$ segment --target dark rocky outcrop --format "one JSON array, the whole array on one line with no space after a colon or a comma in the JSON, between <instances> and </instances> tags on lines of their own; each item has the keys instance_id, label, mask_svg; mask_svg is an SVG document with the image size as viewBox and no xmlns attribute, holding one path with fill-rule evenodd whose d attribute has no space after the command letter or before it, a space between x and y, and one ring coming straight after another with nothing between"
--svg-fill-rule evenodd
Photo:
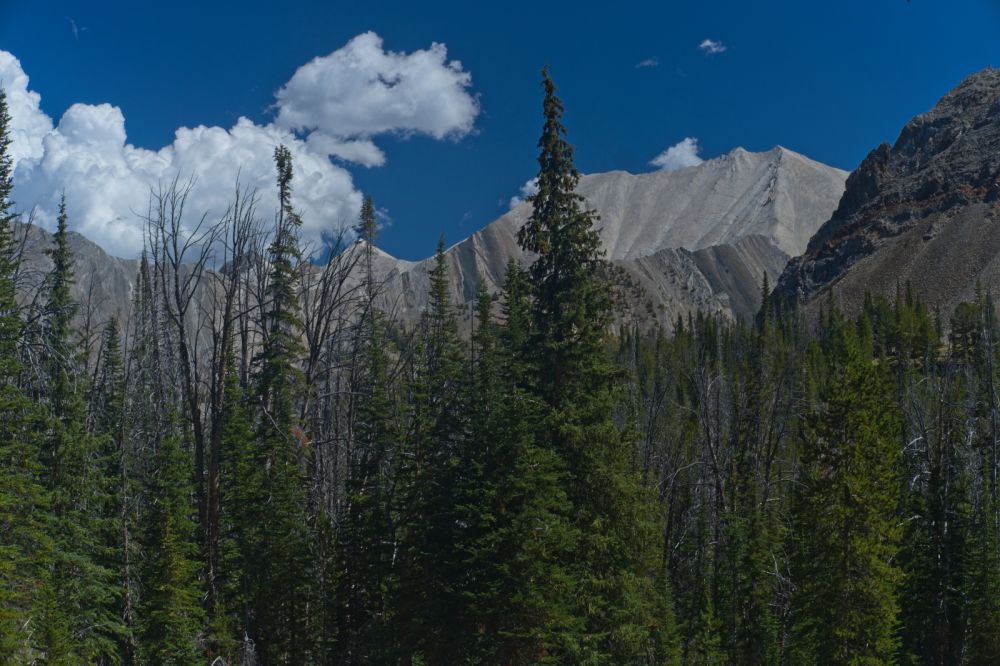
<instances>
[{"instance_id":1,"label":"dark rocky outcrop","mask_svg":"<svg viewBox=\"0 0 1000 666\"><path fill-rule=\"evenodd\" d=\"M845 192L835 212L810 241L804 254L788 263L775 292L784 302L810 305L830 289L849 313L861 306L866 290L891 296L899 285L909 283L917 296L945 311L971 297L978 279L987 287L1000 288L1000 223L1000 181L1000 71L988 68L969 77L941 99L933 109L908 122L893 145L882 144L870 153L847 181Z\"/></svg>"}]
</instances>

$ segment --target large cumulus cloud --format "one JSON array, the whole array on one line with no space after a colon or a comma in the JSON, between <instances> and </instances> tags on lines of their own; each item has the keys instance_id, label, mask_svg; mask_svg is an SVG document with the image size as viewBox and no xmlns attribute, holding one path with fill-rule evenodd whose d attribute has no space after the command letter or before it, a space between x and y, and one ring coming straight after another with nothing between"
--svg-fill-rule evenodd
<instances>
[{"instance_id":1,"label":"large cumulus cloud","mask_svg":"<svg viewBox=\"0 0 1000 666\"><path fill-rule=\"evenodd\" d=\"M73 104L56 124L40 109L40 96L29 88L28 78L15 56L0 50L0 83L6 91L13 129L12 154L15 166L15 198L21 208L34 208L38 223L53 228L59 197L65 191L72 227L114 253L133 257L142 247L142 217L146 212L150 192L178 177L195 179L187 209L193 221L202 215L219 216L224 212L237 181L259 189L262 213L275 209L273 150L281 142L289 147L294 157L294 204L303 214L303 240L314 244L354 223L362 198L344 164L331 162L330 157L370 166L384 164L385 157L372 138L385 133L422 133L438 139L461 137L471 131L479 107L469 91L470 77L457 62L449 60L442 44L409 54L385 52L377 35L366 32L331 54L304 65L277 94L275 122L262 125L241 117L232 128L198 126L177 129L173 143L154 151L129 144L122 110L109 104Z\"/></svg>"},{"instance_id":2,"label":"large cumulus cloud","mask_svg":"<svg viewBox=\"0 0 1000 666\"><path fill-rule=\"evenodd\" d=\"M384 155L370 140L373 135L385 133L422 133L438 139L463 136L471 131L478 111L477 101L467 93L472 80L459 61L448 61L446 46L436 43L429 48L408 54L385 51L380 36L370 32L357 36L341 49L303 65L277 93L277 125L294 130L312 131L310 140L318 149L341 158L370 166L384 163Z\"/></svg>"},{"instance_id":3,"label":"large cumulus cloud","mask_svg":"<svg viewBox=\"0 0 1000 666\"><path fill-rule=\"evenodd\" d=\"M40 96L28 89L28 78L17 59L9 53L0 49L0 84L6 92L9 111L11 115L11 126L13 137L11 149L15 166L19 160L39 158L42 154L42 140L52 129L52 120L39 109Z\"/></svg>"}]
</instances>

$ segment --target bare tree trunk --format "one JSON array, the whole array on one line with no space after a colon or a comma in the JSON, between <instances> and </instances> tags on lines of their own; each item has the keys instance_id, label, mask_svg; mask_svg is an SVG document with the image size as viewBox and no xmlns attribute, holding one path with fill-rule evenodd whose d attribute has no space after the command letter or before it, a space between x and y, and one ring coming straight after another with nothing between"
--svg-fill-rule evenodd
<instances>
[{"instance_id":1,"label":"bare tree trunk","mask_svg":"<svg viewBox=\"0 0 1000 666\"><path fill-rule=\"evenodd\" d=\"M259 224L256 216L257 192L241 189L237 182L234 198L221 236L224 240L224 271L213 274L221 291L221 306L216 309L217 320L212 324L213 352L210 393L210 421L205 530L206 539L207 585L209 596L209 608L213 607L218 591L217 585L219 558L222 464L222 445L224 425L224 411L228 397L225 393L226 379L232 360L232 346L236 321L240 315L237 306L245 276L248 249L255 235L259 233Z\"/></svg>"},{"instance_id":2,"label":"bare tree trunk","mask_svg":"<svg viewBox=\"0 0 1000 666\"><path fill-rule=\"evenodd\" d=\"M203 278L212 258L213 247L223 228L221 224L207 225L204 215L190 230L184 227L184 208L194 183L190 180L182 184L176 177L169 187L152 193L151 214L148 220L150 239L157 268L158 283L166 312L175 330L183 400L194 447L194 476L199 522L203 532L206 525L207 511L205 483L205 437L198 378L198 359L192 351L192 345L197 345L198 330L190 331L188 319L195 296L201 288Z\"/></svg>"}]
</instances>

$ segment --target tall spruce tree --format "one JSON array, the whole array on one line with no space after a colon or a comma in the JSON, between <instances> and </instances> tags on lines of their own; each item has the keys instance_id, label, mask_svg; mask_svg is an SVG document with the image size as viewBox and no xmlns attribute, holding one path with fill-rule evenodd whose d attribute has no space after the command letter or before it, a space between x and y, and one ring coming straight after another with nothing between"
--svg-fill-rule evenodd
<instances>
[{"instance_id":1,"label":"tall spruce tree","mask_svg":"<svg viewBox=\"0 0 1000 666\"><path fill-rule=\"evenodd\" d=\"M301 394L301 325L298 293L300 252L297 232L302 223L291 202L293 169L291 153L284 145L275 150L279 204L276 228L269 250L270 270L266 305L266 336L256 361L255 394L259 406L254 463L258 477L252 482L257 494L251 498L251 506L268 507L245 556L251 614L248 623L250 636L266 664L303 664L310 653L311 633L306 610L310 600L308 572L310 565L310 526L305 469L309 453L308 440L297 421L296 402Z\"/></svg>"},{"instance_id":2,"label":"tall spruce tree","mask_svg":"<svg viewBox=\"0 0 1000 666\"><path fill-rule=\"evenodd\" d=\"M467 432L467 416L464 405L462 352L454 309L450 301L443 238L439 242L430 278L430 305L421 322L411 389L409 436L400 473L398 497L400 537L400 560L394 602L394 632L401 658L422 660L430 664L454 663L461 641L451 633L462 624L462 599L455 586L460 574L460 555L456 549L467 527L457 521L457 476L462 473L458 465L461 443Z\"/></svg>"},{"instance_id":3,"label":"tall spruce tree","mask_svg":"<svg viewBox=\"0 0 1000 666\"><path fill-rule=\"evenodd\" d=\"M533 389L546 408L536 436L541 447L557 456L565 474L562 481L571 511L568 536L572 561L562 563L572 582L565 590L552 590L552 605L561 607L566 622L555 626L544 640L548 654L576 663L642 663L675 658L673 619L664 576L657 572L659 558L653 518L655 511L636 468L634 445L614 422L616 370L609 363L606 346L612 311L608 271L595 227L596 214L582 208L582 198L574 191L580 179L562 121L563 108L547 70L542 71L544 125L539 144L538 192L529 198L533 213L519 232L520 247L538 256L529 270L534 291L532 348L535 377Z\"/></svg>"},{"instance_id":4,"label":"tall spruce tree","mask_svg":"<svg viewBox=\"0 0 1000 666\"><path fill-rule=\"evenodd\" d=\"M205 663L204 611L201 604L202 591L199 576L199 564L191 476L192 462L181 446L178 435L169 435L162 440L156 452L156 474L149 492L152 502L146 516L147 529L140 623L141 627L140 654L144 663L195 666Z\"/></svg>"},{"instance_id":5,"label":"tall spruce tree","mask_svg":"<svg viewBox=\"0 0 1000 666\"><path fill-rule=\"evenodd\" d=\"M46 298L42 315L42 374L37 391L47 406L46 432L42 447L43 474L51 499L51 535L55 547L50 582L59 609L51 607L44 624L54 642L45 649L53 660L96 662L116 657L119 637L123 629L119 614L120 584L112 562L115 514L113 501L114 477L107 457L114 455L104 441L89 430L85 397L86 374L73 337L73 321L77 308L70 291L74 280L72 252L68 240L66 205L62 198L53 247L46 252L54 264L43 285Z\"/></svg>"},{"instance_id":6,"label":"tall spruce tree","mask_svg":"<svg viewBox=\"0 0 1000 666\"><path fill-rule=\"evenodd\" d=\"M365 244L365 292L359 331L359 359L356 365L355 390L358 405L354 426L354 440L345 491L346 503L336 534L338 580L336 593L335 644L336 662L346 664L370 663L384 655L387 642L386 628L394 533L390 499L392 453L399 439L393 416L385 317L375 303L377 287L371 261L377 230L374 207L371 197L366 197L357 230Z\"/></svg>"},{"instance_id":7,"label":"tall spruce tree","mask_svg":"<svg viewBox=\"0 0 1000 666\"><path fill-rule=\"evenodd\" d=\"M803 430L801 474L795 512L795 560L796 594L793 605L793 663L862 664L896 664L898 644L898 587L902 579L897 559L901 530L896 514L899 504L900 423L897 412L890 405L885 374L862 345L855 327L834 312L830 317L830 366L816 406Z\"/></svg>"},{"instance_id":8,"label":"tall spruce tree","mask_svg":"<svg viewBox=\"0 0 1000 666\"><path fill-rule=\"evenodd\" d=\"M239 367L233 358L232 343L230 339L227 351L231 358L227 365L225 394L226 398L222 412L223 426L221 451L220 526L218 581L219 587L218 606L213 609L213 650L216 655L235 660L236 647L255 629L250 625L254 615L252 605L256 600L254 594L255 546L260 540L261 519L259 507L255 504L260 498L257 485L262 481L258 464L253 420L248 410L248 399L239 379Z\"/></svg>"},{"instance_id":9,"label":"tall spruce tree","mask_svg":"<svg viewBox=\"0 0 1000 666\"><path fill-rule=\"evenodd\" d=\"M971 666L984 666L997 663L1000 658L1000 572L1000 518L995 488L985 489L975 517L976 537L969 546L965 588L968 601L968 622L962 663Z\"/></svg>"},{"instance_id":10,"label":"tall spruce tree","mask_svg":"<svg viewBox=\"0 0 1000 666\"><path fill-rule=\"evenodd\" d=\"M772 404L774 390L770 370L770 312L767 300L768 282L765 274L762 291L764 301L755 327L748 333L750 340L740 343L749 350L745 357L732 360L737 389L734 398L735 441L725 476L725 500L721 502L722 539L718 547L721 572L719 576L720 608L724 626L723 632L731 663L773 664L779 661L779 627L773 611L775 577L767 574L778 546L778 514L768 496L777 474L773 461L778 443L774 434L781 426L767 421L775 418L779 407Z\"/></svg>"},{"instance_id":11,"label":"tall spruce tree","mask_svg":"<svg viewBox=\"0 0 1000 666\"><path fill-rule=\"evenodd\" d=\"M512 421L500 417L505 408L504 401L512 395L502 381L496 326L492 319L493 299L481 278L477 285L468 373L463 386L466 395L463 400L468 416L468 431L459 444L457 453L459 474L455 486L456 521L465 527L455 545L459 574L454 582L457 594L461 601L461 626L456 627L460 636L454 656L463 663L502 663L504 650L500 629L513 605L499 597L512 590L505 580L506 566L512 563L498 551L501 541L497 538L506 527L499 503L512 498L508 495L501 497L501 482L504 471L512 471L512 461L500 458L517 443L506 428Z\"/></svg>"},{"instance_id":12,"label":"tall spruce tree","mask_svg":"<svg viewBox=\"0 0 1000 666\"><path fill-rule=\"evenodd\" d=\"M557 454L539 445L534 437L541 415L541 407L527 387L532 380L528 352L530 329L530 290L526 271L511 259L501 296L503 321L495 331L488 317L492 299L480 288L473 344L472 382L467 382L470 431L460 455L463 474L457 488L459 519L468 526L459 544L462 574L459 591L463 599L462 658L466 663L497 664L533 663L546 660L551 628L570 624L566 606L555 602L554 590L566 590L572 583L565 564L569 559L570 509L563 484L564 474Z\"/></svg>"},{"instance_id":13,"label":"tall spruce tree","mask_svg":"<svg viewBox=\"0 0 1000 666\"><path fill-rule=\"evenodd\" d=\"M111 547L105 566L116 572L120 595L119 603L122 631L118 638L120 661L127 665L136 662L137 649L135 619L138 594L136 562L138 558L139 537L132 507L140 493L138 480L134 475L136 462L126 433L128 429L125 406L125 368L118 319L112 315L105 326L100 347L97 372L90 399L90 413L95 433L103 443L101 456L111 488L111 508L114 519L107 522L106 526L110 533L104 538Z\"/></svg>"},{"instance_id":14,"label":"tall spruce tree","mask_svg":"<svg viewBox=\"0 0 1000 666\"><path fill-rule=\"evenodd\" d=\"M40 620L39 589L43 590L52 545L45 524L49 507L48 498L40 479L38 425L40 415L20 384L21 368L18 345L23 326L15 294L16 259L13 237L18 220L13 201L13 169L10 148L12 137L5 91L0 86L0 652L9 663L30 662L35 656L33 649L33 624Z\"/></svg>"}]
</instances>

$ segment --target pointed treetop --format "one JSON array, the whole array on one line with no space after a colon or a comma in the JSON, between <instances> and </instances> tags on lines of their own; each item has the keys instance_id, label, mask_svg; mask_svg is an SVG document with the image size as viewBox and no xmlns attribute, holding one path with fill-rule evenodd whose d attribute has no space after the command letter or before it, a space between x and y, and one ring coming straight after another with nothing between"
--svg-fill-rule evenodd
<instances>
[{"instance_id":1,"label":"pointed treetop","mask_svg":"<svg viewBox=\"0 0 1000 666\"><path fill-rule=\"evenodd\" d=\"M443 233L439 239L435 255L434 264L430 274L431 284L431 294L432 310L437 310L444 311L449 307L449 303L447 285L447 271L445 255L445 241Z\"/></svg>"},{"instance_id":2,"label":"pointed treetop","mask_svg":"<svg viewBox=\"0 0 1000 666\"><path fill-rule=\"evenodd\" d=\"M73 263L73 255L67 236L68 220L65 195L60 200L57 226L53 246L44 252L50 257L53 263L52 269L46 278L48 301L46 308L50 333L59 339L52 343L61 346L67 344L72 327L72 320L76 312L77 307L72 297L70 289L74 282Z\"/></svg>"},{"instance_id":3,"label":"pointed treetop","mask_svg":"<svg viewBox=\"0 0 1000 666\"><path fill-rule=\"evenodd\" d=\"M274 158L276 167L280 209L279 213L281 221L286 221L296 227L301 226L301 220L294 210L291 200L293 172L293 162L290 150L283 144L275 148Z\"/></svg>"},{"instance_id":4,"label":"pointed treetop","mask_svg":"<svg viewBox=\"0 0 1000 666\"><path fill-rule=\"evenodd\" d=\"M557 89L546 66L542 71L542 86L544 90L543 109L544 122L543 131L537 146L542 149L538 159L540 168L539 178L550 178L549 186L561 185L563 189L574 190L580 175L573 162L573 148L565 138L567 131L561 120L566 107L556 93Z\"/></svg>"},{"instance_id":5,"label":"pointed treetop","mask_svg":"<svg viewBox=\"0 0 1000 666\"><path fill-rule=\"evenodd\" d=\"M565 106L556 95L556 87L546 67L542 71L542 86L544 90L543 110L544 122L538 145L540 150L538 158L537 192L526 199L533 204L531 217L519 231L518 240L522 248L529 252L544 255L549 253L556 230L569 219L585 215L589 223L597 218L591 212L584 212L582 204L583 198L575 192L581 176L573 161L574 150L566 138L566 128L561 121Z\"/></svg>"},{"instance_id":6,"label":"pointed treetop","mask_svg":"<svg viewBox=\"0 0 1000 666\"><path fill-rule=\"evenodd\" d=\"M11 219L13 203L11 199L13 188L13 160L9 148L12 142L11 133L11 118L9 114L6 94L4 89L0 86L0 223L9 223Z\"/></svg>"},{"instance_id":7,"label":"pointed treetop","mask_svg":"<svg viewBox=\"0 0 1000 666\"><path fill-rule=\"evenodd\" d=\"M290 184L293 174L292 160L290 150L284 145L280 145L275 148L274 157L277 174L277 182L282 205L286 206L289 202L287 197L290 196Z\"/></svg>"},{"instance_id":8,"label":"pointed treetop","mask_svg":"<svg viewBox=\"0 0 1000 666\"><path fill-rule=\"evenodd\" d=\"M375 210L372 197L369 194L364 200L361 209L359 222L355 229L359 239L364 241L371 245L375 244L378 234L378 230Z\"/></svg>"},{"instance_id":9,"label":"pointed treetop","mask_svg":"<svg viewBox=\"0 0 1000 666\"><path fill-rule=\"evenodd\" d=\"M0 271L7 273L11 272L12 268L10 264L11 259L13 227L17 217L14 211L13 192L13 159L10 149L12 138L11 118L9 114L6 93L0 85Z\"/></svg>"},{"instance_id":10,"label":"pointed treetop","mask_svg":"<svg viewBox=\"0 0 1000 666\"><path fill-rule=\"evenodd\" d=\"M69 253L67 233L68 233L68 219L65 193L63 193L60 199L58 216L57 217L57 229L53 236L54 240L54 247L50 249L46 250L46 254L52 258L56 262L66 257Z\"/></svg>"}]
</instances>

